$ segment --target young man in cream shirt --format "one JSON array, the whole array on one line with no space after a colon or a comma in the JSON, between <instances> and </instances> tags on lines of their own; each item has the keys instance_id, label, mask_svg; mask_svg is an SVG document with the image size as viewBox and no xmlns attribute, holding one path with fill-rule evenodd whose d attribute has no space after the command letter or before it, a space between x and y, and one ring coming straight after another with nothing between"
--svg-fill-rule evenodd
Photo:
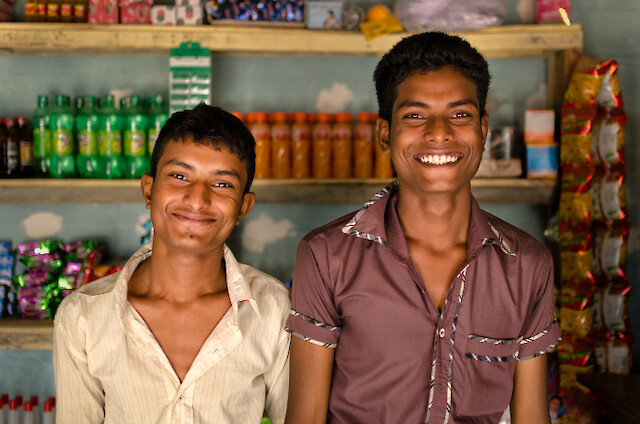
<instances>
[{"instance_id":1,"label":"young man in cream shirt","mask_svg":"<svg viewBox=\"0 0 640 424\"><path fill-rule=\"evenodd\" d=\"M288 387L288 365L289 335L282 329L290 308L289 290L277 280L249 266L238 263L225 243L232 230L253 207L256 197L249 191L255 168L254 139L241 121L223 110L202 104L192 110L174 113L162 129L152 156L150 173L142 177L141 188L154 228L153 240L134 253L120 272L88 284L65 298L55 317L54 334L54 356L57 402L57 421L63 423L259 423L265 410L273 423L283 423Z\"/></svg>"}]
</instances>

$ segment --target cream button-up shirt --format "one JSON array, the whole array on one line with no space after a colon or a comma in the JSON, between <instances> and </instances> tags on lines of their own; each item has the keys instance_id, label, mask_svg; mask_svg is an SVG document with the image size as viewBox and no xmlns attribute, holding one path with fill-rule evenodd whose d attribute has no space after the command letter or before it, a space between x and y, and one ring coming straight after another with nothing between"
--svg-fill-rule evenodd
<instances>
[{"instance_id":1,"label":"cream button-up shirt","mask_svg":"<svg viewBox=\"0 0 640 424\"><path fill-rule=\"evenodd\" d=\"M273 423L283 423L286 409L289 367L288 360L290 337L283 329L290 309L290 292L281 282L247 265L238 263L228 247L224 247L228 292L232 305L205 342L181 383L162 349L142 318L127 300L128 282L139 263L151 256L152 248L149 242L135 253L120 272L88 284L65 298L57 312L54 322L54 365L57 402L57 423L110 423L259 424L265 410Z\"/></svg>"}]
</instances>

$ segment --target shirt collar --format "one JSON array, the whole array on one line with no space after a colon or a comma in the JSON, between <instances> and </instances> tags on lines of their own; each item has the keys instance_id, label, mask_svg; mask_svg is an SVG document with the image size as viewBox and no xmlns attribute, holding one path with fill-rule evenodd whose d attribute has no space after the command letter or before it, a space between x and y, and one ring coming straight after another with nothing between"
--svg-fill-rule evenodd
<instances>
[{"instance_id":1,"label":"shirt collar","mask_svg":"<svg viewBox=\"0 0 640 424\"><path fill-rule=\"evenodd\" d=\"M231 251L225 243L223 250L223 258L225 265L227 288L234 315L237 321L239 305L246 300L255 312L262 322L262 317L258 308L257 303L252 295L250 286L243 274L240 265ZM122 318L126 312L127 306L128 282L139 264L151 256L153 239L136 251L128 260L123 267L117 278L114 289L115 299L115 306L117 315Z\"/></svg>"},{"instance_id":2,"label":"shirt collar","mask_svg":"<svg viewBox=\"0 0 640 424\"><path fill-rule=\"evenodd\" d=\"M389 212L387 206L393 204L398 192L398 181L394 180L382 190L376 194L367 202L363 206L342 229L343 233L376 242L385 246L389 247L387 228L389 228L389 222L385 222L385 213L396 213L393 211ZM471 196L471 213L468 240L468 253L472 254L483 246L490 244L497 245L503 253L513 256L517 255L509 246L499 231L489 220L486 213L482 210L473 196Z\"/></svg>"}]
</instances>

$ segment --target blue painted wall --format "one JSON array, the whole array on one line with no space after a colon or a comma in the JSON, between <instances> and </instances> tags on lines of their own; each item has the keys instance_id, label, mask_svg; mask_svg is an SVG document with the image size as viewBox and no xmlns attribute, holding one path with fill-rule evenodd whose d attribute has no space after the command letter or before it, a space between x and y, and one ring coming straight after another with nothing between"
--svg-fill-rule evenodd
<instances>
[{"instance_id":1,"label":"blue painted wall","mask_svg":"<svg viewBox=\"0 0 640 424\"><path fill-rule=\"evenodd\" d=\"M213 60L213 103L231 110L302 110L312 112L320 90L329 89L335 83L344 84L354 93L346 111L377 110L371 76L377 58L324 57L294 58L272 57L224 57ZM144 96L156 93L167 94L168 66L166 57L62 56L20 56L2 55L0 61L3 82L0 86L0 116L31 115L37 94L63 92L71 95L104 94L109 90L130 88ZM583 25L585 38L584 53L597 57L618 59L620 66L620 78L629 118L627 129L628 190L632 223L640 223L640 206L637 195L640 184L640 148L635 141L640 134L637 119L639 110L640 46L632 41L640 36L636 23L640 15L640 4L635 0L619 0L614 3L602 0L579 0L572 3L572 20ZM240 260L260 268L284 280L291 277L298 240L308 231L356 208L357 204L323 205L258 204L229 241ZM38 212L49 212L62 217L62 227L57 236L64 240L95 237L107 240L113 254L127 256L139 246L139 237L134 230L140 218L147 213L141 204L107 205L0 205L0 238L19 244L28 238L22 224L25 217ZM545 81L545 66L543 60L526 58L490 60L493 83L490 93L492 109L491 125L516 125L528 99L535 95ZM53 376L50 351L0 351L0 393L48 396L53 393ZM522 228L540 240L546 221L546 208L528 205L483 205L491 212ZM629 278L633 285L640 286L640 239L635 229L629 240ZM629 311L635 335L640 335L640 290L631 290ZM533 0L508 0L509 14L505 23L520 23L519 11ZM640 363L640 342L634 346L634 362L637 370Z\"/></svg>"}]
</instances>

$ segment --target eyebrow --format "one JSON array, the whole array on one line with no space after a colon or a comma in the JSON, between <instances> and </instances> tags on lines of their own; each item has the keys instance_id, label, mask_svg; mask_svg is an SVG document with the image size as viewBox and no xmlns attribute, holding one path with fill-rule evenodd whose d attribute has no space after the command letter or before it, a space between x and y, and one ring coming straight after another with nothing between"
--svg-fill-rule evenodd
<instances>
[{"instance_id":1,"label":"eyebrow","mask_svg":"<svg viewBox=\"0 0 640 424\"><path fill-rule=\"evenodd\" d=\"M400 103L397 108L400 109L410 107L429 108L429 104L419 101L407 100ZM452 102L447 105L450 108L458 107L459 106L470 105L474 106L478 109L478 103L471 98L465 98Z\"/></svg>"},{"instance_id":2,"label":"eyebrow","mask_svg":"<svg viewBox=\"0 0 640 424\"><path fill-rule=\"evenodd\" d=\"M220 176L232 176L238 178L236 179L241 179L240 174L236 171L232 169L227 170L223 169L219 169L211 173ZM188 170L196 170L193 166L177 159L169 159L165 165L175 165L184 168Z\"/></svg>"}]
</instances>

